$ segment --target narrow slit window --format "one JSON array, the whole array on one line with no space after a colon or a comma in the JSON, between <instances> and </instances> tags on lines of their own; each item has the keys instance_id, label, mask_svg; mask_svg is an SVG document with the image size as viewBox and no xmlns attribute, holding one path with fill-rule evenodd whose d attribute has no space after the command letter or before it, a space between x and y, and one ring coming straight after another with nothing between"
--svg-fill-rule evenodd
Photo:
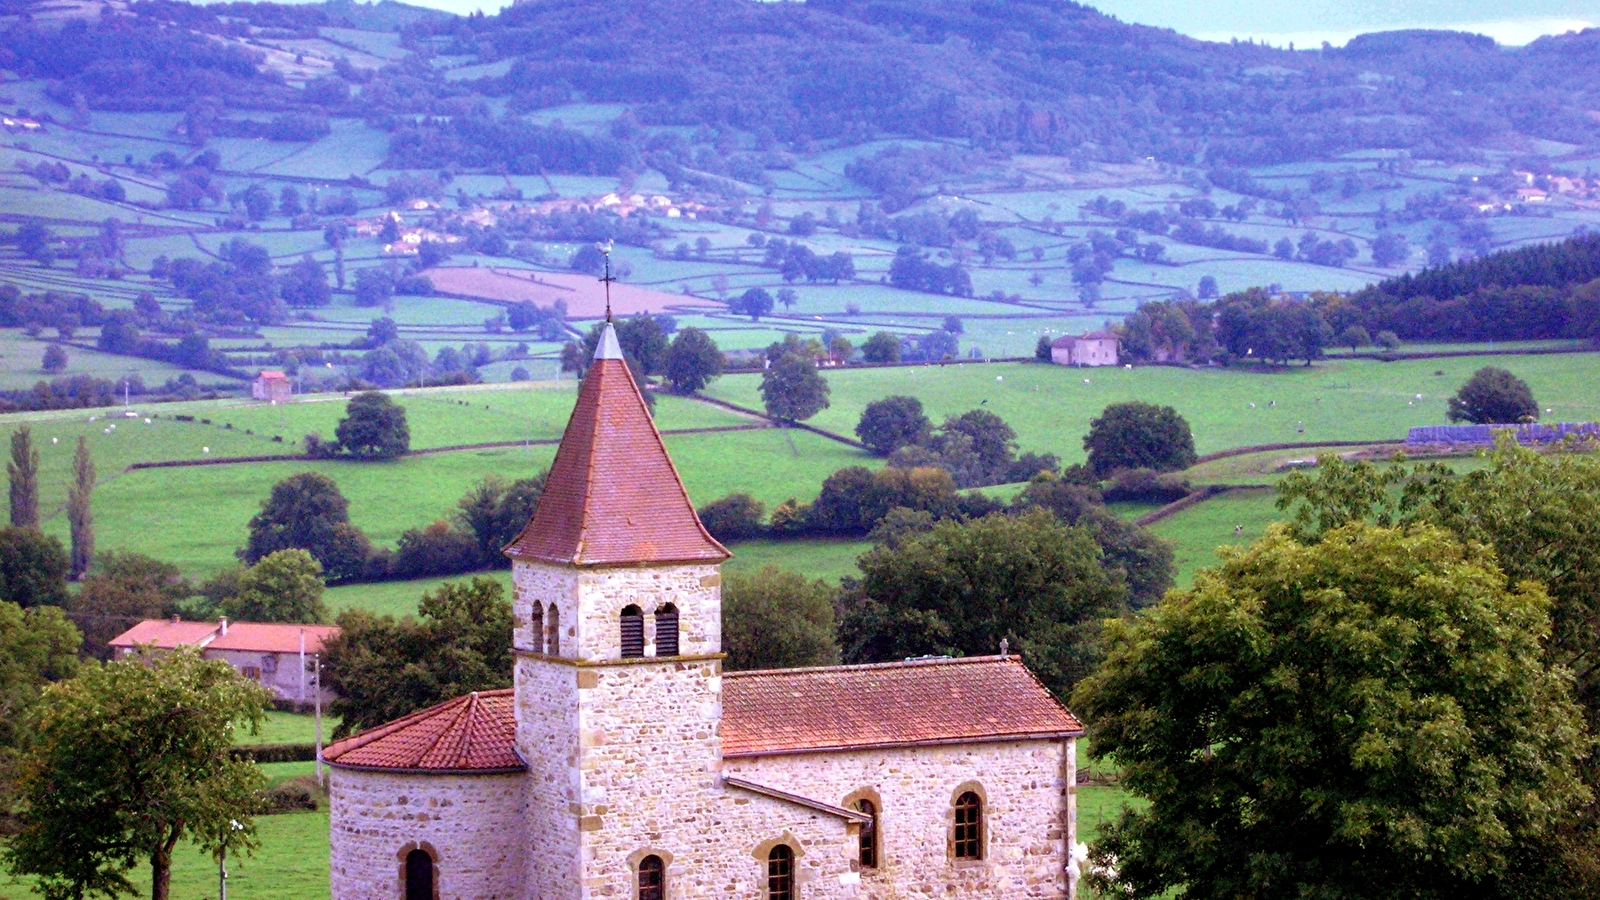
<instances>
[{"instance_id":1,"label":"narrow slit window","mask_svg":"<svg viewBox=\"0 0 1600 900\"><path fill-rule=\"evenodd\" d=\"M665 604L655 612L655 656L662 657L679 655L679 612L673 604Z\"/></svg>"},{"instance_id":2,"label":"narrow slit window","mask_svg":"<svg viewBox=\"0 0 1600 900\"><path fill-rule=\"evenodd\" d=\"M531 604L529 632L531 636L533 650L538 651L542 649L545 638L544 630L545 618L543 606L537 602Z\"/></svg>"},{"instance_id":3,"label":"narrow slit window","mask_svg":"<svg viewBox=\"0 0 1600 900\"><path fill-rule=\"evenodd\" d=\"M877 809L870 800L862 799L855 802L854 807L856 811L860 812L865 820L859 833L859 864L865 868L876 868L878 864L878 830Z\"/></svg>"},{"instance_id":4,"label":"narrow slit window","mask_svg":"<svg viewBox=\"0 0 1600 900\"><path fill-rule=\"evenodd\" d=\"M620 623L620 637L621 657L626 658L640 658L644 656L644 614L638 606L630 605L621 610Z\"/></svg>"},{"instance_id":5,"label":"narrow slit window","mask_svg":"<svg viewBox=\"0 0 1600 900\"><path fill-rule=\"evenodd\" d=\"M770 850L767 866L767 900L795 900L796 895L794 887L794 852L789 846L781 844Z\"/></svg>"},{"instance_id":6,"label":"narrow slit window","mask_svg":"<svg viewBox=\"0 0 1600 900\"><path fill-rule=\"evenodd\" d=\"M983 804L976 792L968 791L960 795L955 806L954 847L955 858L963 860L982 860L982 828Z\"/></svg>"},{"instance_id":7,"label":"narrow slit window","mask_svg":"<svg viewBox=\"0 0 1600 900\"><path fill-rule=\"evenodd\" d=\"M545 654L552 656L560 656L560 617L558 607L552 603L546 616L545 637Z\"/></svg>"},{"instance_id":8,"label":"narrow slit window","mask_svg":"<svg viewBox=\"0 0 1600 900\"><path fill-rule=\"evenodd\" d=\"M637 900L664 900L664 863L660 856L648 855L640 861L638 869L638 889Z\"/></svg>"}]
</instances>

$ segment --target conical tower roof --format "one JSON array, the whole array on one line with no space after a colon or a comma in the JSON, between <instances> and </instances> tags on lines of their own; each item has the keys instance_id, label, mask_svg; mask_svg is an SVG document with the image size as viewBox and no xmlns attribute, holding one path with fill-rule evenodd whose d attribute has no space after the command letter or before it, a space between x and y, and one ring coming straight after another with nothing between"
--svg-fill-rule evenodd
<instances>
[{"instance_id":1,"label":"conical tower roof","mask_svg":"<svg viewBox=\"0 0 1600 900\"><path fill-rule=\"evenodd\" d=\"M607 321L532 520L504 552L512 558L578 566L721 562L731 555L702 526L628 369L611 323Z\"/></svg>"}]
</instances>

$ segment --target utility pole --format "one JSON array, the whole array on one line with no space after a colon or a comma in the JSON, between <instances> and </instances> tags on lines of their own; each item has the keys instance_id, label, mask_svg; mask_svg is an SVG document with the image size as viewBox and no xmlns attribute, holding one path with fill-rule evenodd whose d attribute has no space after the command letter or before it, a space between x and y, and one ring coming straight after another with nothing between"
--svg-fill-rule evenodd
<instances>
[{"instance_id":1,"label":"utility pole","mask_svg":"<svg viewBox=\"0 0 1600 900\"><path fill-rule=\"evenodd\" d=\"M315 708L315 776L319 784L322 782L323 773L322 750L323 742L321 689L320 678L320 653L313 655L315 682L314 700Z\"/></svg>"}]
</instances>

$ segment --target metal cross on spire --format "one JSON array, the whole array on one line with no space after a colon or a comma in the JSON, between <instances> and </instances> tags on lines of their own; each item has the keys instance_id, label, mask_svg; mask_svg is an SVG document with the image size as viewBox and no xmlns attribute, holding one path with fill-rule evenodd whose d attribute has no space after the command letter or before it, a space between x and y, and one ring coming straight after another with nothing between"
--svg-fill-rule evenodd
<instances>
[{"instance_id":1,"label":"metal cross on spire","mask_svg":"<svg viewBox=\"0 0 1600 900\"><path fill-rule=\"evenodd\" d=\"M611 306L610 289L611 283L615 280L611 274L609 266L609 256L612 247L609 242L599 247L604 257L604 275L600 280L605 284L606 322L610 324L613 320Z\"/></svg>"}]
</instances>

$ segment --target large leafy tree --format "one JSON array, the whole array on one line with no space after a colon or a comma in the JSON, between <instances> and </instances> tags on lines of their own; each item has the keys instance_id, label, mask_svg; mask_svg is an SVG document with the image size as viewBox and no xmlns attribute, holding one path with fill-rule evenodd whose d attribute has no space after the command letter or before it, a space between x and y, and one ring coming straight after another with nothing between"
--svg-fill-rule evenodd
<instances>
[{"instance_id":1,"label":"large leafy tree","mask_svg":"<svg viewBox=\"0 0 1600 900\"><path fill-rule=\"evenodd\" d=\"M475 577L469 582L448 582L421 598L418 618L398 619L351 609L337 618L341 633L326 645L325 684L339 695L331 709L343 718L335 737L387 722L414 711L472 691L510 687L512 683L512 610L499 583L488 577Z\"/></svg>"},{"instance_id":2,"label":"large leafy tree","mask_svg":"<svg viewBox=\"0 0 1600 900\"><path fill-rule=\"evenodd\" d=\"M337 440L342 449L360 459L385 460L397 458L408 451L410 438L405 410L384 393L371 391L356 395L347 405L346 415L338 424L336 430Z\"/></svg>"},{"instance_id":3,"label":"large leafy tree","mask_svg":"<svg viewBox=\"0 0 1600 900\"><path fill-rule=\"evenodd\" d=\"M86 670L76 678L49 686L31 722L38 735L22 761L20 830L5 847L6 862L14 874L35 876L45 900L61 900L137 893L127 874L141 861L151 866L151 900L168 900L172 853L185 839L211 852L255 847L253 817L265 779L254 763L229 757L236 726L258 727L270 697L264 689L238 676L227 662L202 660L197 652L183 649L150 658L133 657Z\"/></svg>"},{"instance_id":4,"label":"large leafy tree","mask_svg":"<svg viewBox=\"0 0 1600 900\"><path fill-rule=\"evenodd\" d=\"M290 477L276 484L259 513L250 520L248 543L237 555L246 563L253 564L269 554L286 549L297 548L307 550L321 564L329 580L343 580L361 575L371 553L367 537L349 522L348 502L328 476L315 472L305 472Z\"/></svg>"},{"instance_id":5,"label":"large leafy tree","mask_svg":"<svg viewBox=\"0 0 1600 900\"><path fill-rule=\"evenodd\" d=\"M7 465L9 485L9 501L10 525L18 527L37 527L39 523L39 506L37 477L40 458L38 450L32 445L30 428L24 425L15 430L11 437L11 458Z\"/></svg>"},{"instance_id":6,"label":"large leafy tree","mask_svg":"<svg viewBox=\"0 0 1600 900\"><path fill-rule=\"evenodd\" d=\"M1298 542L1280 525L1249 549L1226 551L1221 566L1201 572L1193 589L1170 597L1142 617L1109 624L1106 662L1073 694L1074 707L1091 724L1094 755L1120 765L1123 785L1149 805L1125 811L1092 848L1097 886L1127 897L1194 897L1444 898L1550 896L1561 828L1590 797L1575 764L1590 746L1565 673L1546 664L1539 645L1549 636L1548 598L1534 583L1511 587L1490 553L1427 525L1402 531L1357 523L1325 533L1317 543Z\"/></svg>"},{"instance_id":7,"label":"large leafy tree","mask_svg":"<svg viewBox=\"0 0 1600 900\"><path fill-rule=\"evenodd\" d=\"M828 396L830 389L827 381L818 373L814 360L798 353L784 353L770 365L764 374L760 389L767 412L777 419L788 422L798 422L811 417L829 406Z\"/></svg>"},{"instance_id":8,"label":"large leafy tree","mask_svg":"<svg viewBox=\"0 0 1600 900\"><path fill-rule=\"evenodd\" d=\"M458 501L455 519L462 528L474 537L481 566L505 567L510 563L501 552L531 520L548 475L547 470L534 477L508 482L503 478L492 473L475 485Z\"/></svg>"},{"instance_id":9,"label":"large leafy tree","mask_svg":"<svg viewBox=\"0 0 1600 900\"><path fill-rule=\"evenodd\" d=\"M45 685L73 677L78 670L81 639L78 631L59 608L47 606L24 609L13 603L0 601L0 800L11 781L12 755L28 732L31 713Z\"/></svg>"},{"instance_id":10,"label":"large leafy tree","mask_svg":"<svg viewBox=\"0 0 1600 900\"><path fill-rule=\"evenodd\" d=\"M768 565L750 574L730 573L725 579L722 597L722 624L723 646L728 655L727 668L733 670L798 667L837 664L840 652L835 637L834 603L837 589L821 580L809 581L798 573Z\"/></svg>"},{"instance_id":11,"label":"large leafy tree","mask_svg":"<svg viewBox=\"0 0 1600 900\"><path fill-rule=\"evenodd\" d=\"M931 422L925 414L920 399L908 396L892 396L867 404L855 429L856 434L869 449L878 454L886 456L905 446L921 444L931 436Z\"/></svg>"},{"instance_id":12,"label":"large leafy tree","mask_svg":"<svg viewBox=\"0 0 1600 900\"><path fill-rule=\"evenodd\" d=\"M673 339L665 354L664 371L665 378L675 393L692 394L704 388L711 380L722 373L725 358L711 337L701 329L691 327L680 330Z\"/></svg>"},{"instance_id":13,"label":"large leafy tree","mask_svg":"<svg viewBox=\"0 0 1600 900\"><path fill-rule=\"evenodd\" d=\"M893 660L929 654L962 656L994 654L1004 638L1051 689L1063 695L1094 666L1098 621L1125 610L1126 588L1105 569L1101 551L1088 531L1063 525L1047 512L1037 511L1018 516L992 515L966 523L944 522L923 533L875 547L861 558L862 579L858 595L847 600L839 634L848 662Z\"/></svg>"},{"instance_id":14,"label":"large leafy tree","mask_svg":"<svg viewBox=\"0 0 1600 900\"><path fill-rule=\"evenodd\" d=\"M1448 402L1448 416L1451 421L1466 421L1478 424L1509 424L1538 419L1539 408L1527 383L1509 371L1498 367L1488 366L1478 369Z\"/></svg>"},{"instance_id":15,"label":"large leafy tree","mask_svg":"<svg viewBox=\"0 0 1600 900\"><path fill-rule=\"evenodd\" d=\"M1083 527L1089 530L1102 550L1106 567L1127 583L1129 605L1137 610L1159 601L1175 581L1174 550L1169 543L1133 523L1119 517L1106 508L1098 492L1090 487L1073 483L1050 473L1043 473L1033 478L1016 499L1014 508L1025 510L1036 508L1047 509L1066 525Z\"/></svg>"},{"instance_id":16,"label":"large leafy tree","mask_svg":"<svg viewBox=\"0 0 1600 900\"><path fill-rule=\"evenodd\" d=\"M34 528L0 527L0 600L12 602L24 607L44 605L64 605L68 596L66 579L70 564L67 554L55 537L46 535Z\"/></svg>"},{"instance_id":17,"label":"large leafy tree","mask_svg":"<svg viewBox=\"0 0 1600 900\"><path fill-rule=\"evenodd\" d=\"M221 602L219 611L237 620L250 622L315 623L326 621L328 613L323 597L325 588L322 565L305 549L292 548L277 551L262 558L239 576L236 593Z\"/></svg>"},{"instance_id":18,"label":"large leafy tree","mask_svg":"<svg viewBox=\"0 0 1600 900\"><path fill-rule=\"evenodd\" d=\"M1159 471L1177 471L1192 466L1197 459L1190 425L1174 408L1136 401L1113 404L1107 407L1098 418L1091 420L1090 429L1084 440L1090 467L1097 477L1107 477L1119 470L1143 468Z\"/></svg>"},{"instance_id":19,"label":"large leafy tree","mask_svg":"<svg viewBox=\"0 0 1600 900\"><path fill-rule=\"evenodd\" d=\"M190 585L176 566L136 553L110 551L99 555L93 568L70 601L71 615L83 631L87 651L104 657L112 638L141 620L178 614L180 604L191 594Z\"/></svg>"}]
</instances>

